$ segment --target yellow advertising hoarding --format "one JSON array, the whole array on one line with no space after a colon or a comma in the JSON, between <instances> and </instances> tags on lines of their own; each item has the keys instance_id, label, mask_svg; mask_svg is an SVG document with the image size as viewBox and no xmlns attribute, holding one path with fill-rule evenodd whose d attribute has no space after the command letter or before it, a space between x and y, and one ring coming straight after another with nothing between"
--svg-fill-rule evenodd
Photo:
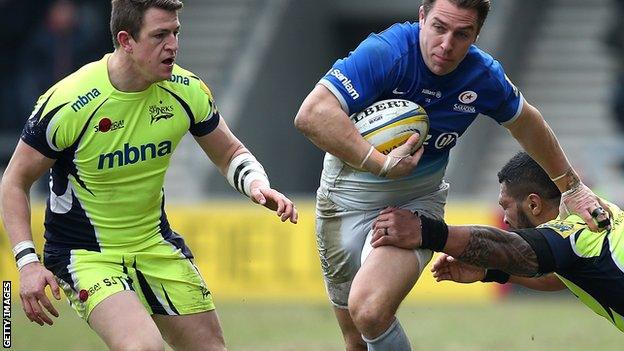
<instances>
[{"instance_id":1,"label":"yellow advertising hoarding","mask_svg":"<svg viewBox=\"0 0 624 351\"><path fill-rule=\"evenodd\" d=\"M309 201L298 202L300 217L298 224L282 223L274 213L245 201L223 201L199 204L169 205L167 209L168 218L174 230L183 236L195 255L195 260L216 300L249 300L256 299L279 300L325 301L326 297L316 247L314 231L314 204ZM435 283L427 267L422 277L408 297L408 301L455 300L462 303L468 300L481 301L494 298L498 293L493 285L479 284L464 285L449 283ZM484 224L495 224L495 214L490 207L472 203L456 203L447 206L446 221L453 224L479 223ZM0 277L17 283L18 277L7 236L4 230L0 236ZM35 241L41 253L44 207L38 206L33 209L32 223Z\"/></svg>"}]
</instances>

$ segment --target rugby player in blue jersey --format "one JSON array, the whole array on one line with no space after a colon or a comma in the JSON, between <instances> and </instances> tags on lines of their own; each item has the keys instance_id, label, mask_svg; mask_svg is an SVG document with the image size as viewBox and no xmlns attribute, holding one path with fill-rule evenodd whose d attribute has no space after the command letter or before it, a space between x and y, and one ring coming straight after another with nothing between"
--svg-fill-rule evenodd
<instances>
[{"instance_id":1,"label":"rugby player in blue jersey","mask_svg":"<svg viewBox=\"0 0 624 351\"><path fill-rule=\"evenodd\" d=\"M407 248L427 247L436 251L445 252L433 264L434 277L439 281L448 280L463 283L470 283L478 281L505 283L509 281L535 290L554 291L567 288L586 305L624 332L624 217L624 211L612 204L608 204L613 215L612 229L594 233L575 215L557 219L561 193L540 166L527 154L523 152L514 156L498 174L500 186L499 203L504 212L504 221L510 227L511 231L485 226L446 226L443 222L416 216L411 212L403 209L390 208L382 211L374 225L373 246L390 245Z\"/></svg>"},{"instance_id":2,"label":"rugby player in blue jersey","mask_svg":"<svg viewBox=\"0 0 624 351\"><path fill-rule=\"evenodd\" d=\"M537 109L529 104L505 75L500 63L474 45L490 8L489 0L424 0L419 10L419 23L396 24L379 34L372 34L345 58L337 61L306 98L295 119L295 126L317 146L327 152L317 196L317 242L327 289L348 350L410 350L409 340L395 317L398 306L414 285L433 253L429 250L407 250L386 246L375 249L367 257L362 251L373 222L380 210L388 206L398 206L442 220L449 185L443 180L450 150L479 113L486 115L507 128L523 147L546 171L562 192L562 211L578 213L593 231L599 229L590 213L602 206L601 202L581 181L569 163L554 134ZM425 108L430 118L430 135L414 135L402 146L385 155L377 151L360 136L349 116L377 101L391 98L412 100ZM419 137L426 138L424 148L412 150ZM598 220L608 226L608 215L602 210ZM350 165L362 165L366 172L355 170Z\"/></svg>"}]
</instances>

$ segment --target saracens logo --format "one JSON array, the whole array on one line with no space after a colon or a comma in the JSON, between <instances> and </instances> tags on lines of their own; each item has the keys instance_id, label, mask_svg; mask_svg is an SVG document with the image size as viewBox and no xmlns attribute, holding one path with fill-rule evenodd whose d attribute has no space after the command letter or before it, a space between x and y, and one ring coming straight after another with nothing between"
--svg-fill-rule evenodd
<instances>
[{"instance_id":1,"label":"saracens logo","mask_svg":"<svg viewBox=\"0 0 624 351\"><path fill-rule=\"evenodd\" d=\"M477 99L478 95L473 91L465 91L461 93L458 98L461 103L465 104L469 104L473 102Z\"/></svg>"},{"instance_id":2,"label":"saracens logo","mask_svg":"<svg viewBox=\"0 0 624 351\"><path fill-rule=\"evenodd\" d=\"M149 106L150 124L153 124L161 120L165 120L174 117L173 110L174 110L173 105L163 105L163 101L161 100L158 105L153 105Z\"/></svg>"},{"instance_id":3,"label":"saracens logo","mask_svg":"<svg viewBox=\"0 0 624 351\"><path fill-rule=\"evenodd\" d=\"M97 124L93 126L94 132L100 132L105 133L110 131L114 131L125 127L123 119L118 121L114 121L112 120L108 117L102 117Z\"/></svg>"}]
</instances>

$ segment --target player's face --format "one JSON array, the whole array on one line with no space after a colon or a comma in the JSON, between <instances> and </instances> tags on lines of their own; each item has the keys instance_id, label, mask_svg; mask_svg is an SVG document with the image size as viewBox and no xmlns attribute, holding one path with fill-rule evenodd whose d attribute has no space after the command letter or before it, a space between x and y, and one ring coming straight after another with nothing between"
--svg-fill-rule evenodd
<instances>
[{"instance_id":1,"label":"player's face","mask_svg":"<svg viewBox=\"0 0 624 351\"><path fill-rule=\"evenodd\" d=\"M526 213L528 210L524 208L524 203L513 198L508 192L507 185L503 182L500 186L499 203L504 213L504 222L512 229L519 229L534 228L536 225L531 220L530 215Z\"/></svg>"},{"instance_id":2,"label":"player's face","mask_svg":"<svg viewBox=\"0 0 624 351\"><path fill-rule=\"evenodd\" d=\"M180 27L180 23L178 19L177 12L154 8L150 8L145 12L143 25L136 40L131 39L131 45L133 46L132 57L139 72L148 82L155 82L170 79L178 49L178 35Z\"/></svg>"},{"instance_id":3,"label":"player's face","mask_svg":"<svg viewBox=\"0 0 624 351\"><path fill-rule=\"evenodd\" d=\"M436 75L445 75L455 70L466 55L470 47L476 40L478 33L478 15L476 9L463 9L458 7L446 0L437 0L425 18L422 6L419 13L420 35L419 41L422 56L427 67Z\"/></svg>"}]
</instances>

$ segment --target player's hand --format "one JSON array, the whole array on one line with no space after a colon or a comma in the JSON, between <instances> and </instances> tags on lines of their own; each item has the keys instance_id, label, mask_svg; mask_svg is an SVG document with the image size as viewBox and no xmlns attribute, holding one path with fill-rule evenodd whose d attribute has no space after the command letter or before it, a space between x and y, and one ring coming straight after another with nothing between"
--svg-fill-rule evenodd
<instances>
[{"instance_id":1,"label":"player's hand","mask_svg":"<svg viewBox=\"0 0 624 351\"><path fill-rule=\"evenodd\" d=\"M419 133L415 133L402 145L394 149L387 156L388 158L380 175L384 177L384 172L387 170L385 177L390 179L403 177L410 174L417 165L424 151L424 147L422 146L416 150L414 149L420 137L421 137Z\"/></svg>"},{"instance_id":2,"label":"player's hand","mask_svg":"<svg viewBox=\"0 0 624 351\"><path fill-rule=\"evenodd\" d=\"M34 262L24 266L20 272L20 297L24 311L27 317L31 322L35 322L42 326L45 324L52 325L53 323L52 319L46 314L45 309L55 317L60 316L48 298L45 292L45 287L49 285L53 295L57 300L60 300L60 290L54 275L39 262Z\"/></svg>"},{"instance_id":3,"label":"player's hand","mask_svg":"<svg viewBox=\"0 0 624 351\"><path fill-rule=\"evenodd\" d=\"M373 224L373 235L371 241L373 247L388 245L406 249L414 249L420 247L422 242L420 218L408 210L393 207L389 207L381 211L379 215Z\"/></svg>"},{"instance_id":4,"label":"player's hand","mask_svg":"<svg viewBox=\"0 0 624 351\"><path fill-rule=\"evenodd\" d=\"M560 206L559 210L561 219L564 219L571 214L576 214L581 217L592 231L596 232L611 228L610 220L612 214L608 206L587 187L583 183L579 183L578 185L562 194Z\"/></svg>"},{"instance_id":5,"label":"player's hand","mask_svg":"<svg viewBox=\"0 0 624 351\"><path fill-rule=\"evenodd\" d=\"M453 257L446 254L440 254L432 265L431 271L437 282L448 280L460 283L471 283L481 281L485 276L485 269L483 268L467 264L457 260Z\"/></svg>"},{"instance_id":6,"label":"player's hand","mask_svg":"<svg viewBox=\"0 0 624 351\"><path fill-rule=\"evenodd\" d=\"M289 219L291 223L297 223L298 217L298 213L296 208L292 201L278 191L271 188L265 183L260 180L254 180L250 186L251 198L253 202L263 205L263 206L276 212L282 222L284 222Z\"/></svg>"}]
</instances>

